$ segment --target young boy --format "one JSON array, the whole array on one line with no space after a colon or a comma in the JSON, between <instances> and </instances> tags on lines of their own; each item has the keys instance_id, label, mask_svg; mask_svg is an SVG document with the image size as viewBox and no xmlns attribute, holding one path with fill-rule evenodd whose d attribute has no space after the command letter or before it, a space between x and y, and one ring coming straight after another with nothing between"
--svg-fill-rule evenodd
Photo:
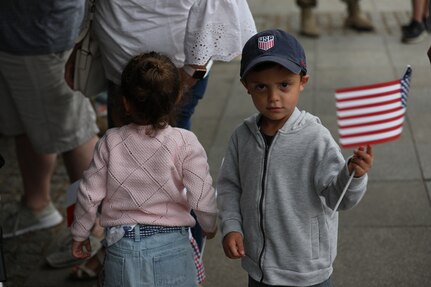
<instances>
[{"instance_id":1,"label":"young boy","mask_svg":"<svg viewBox=\"0 0 431 287\"><path fill-rule=\"evenodd\" d=\"M305 56L302 46L292 35L280 30L267 30L254 35L244 46L240 72L241 80L259 113L248 118L235 131L230 140L228 148L220 173L217 186L223 245L226 256L233 259L242 258L242 267L249 273L249 286L331 286L330 277L333 269L332 264L336 255L338 214L331 218L332 210L349 179L349 175L355 170L355 175L340 205L340 209L348 209L357 204L365 193L367 182L367 172L371 167L373 159L371 146L360 147L346 163L337 144L318 118L297 108L298 98L308 81Z\"/></svg>"}]
</instances>

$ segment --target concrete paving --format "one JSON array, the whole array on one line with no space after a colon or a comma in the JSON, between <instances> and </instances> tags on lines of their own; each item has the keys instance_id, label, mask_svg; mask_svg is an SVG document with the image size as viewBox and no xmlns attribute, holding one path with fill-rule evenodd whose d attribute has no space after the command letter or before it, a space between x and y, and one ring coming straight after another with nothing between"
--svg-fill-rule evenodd
<instances>
[{"instance_id":1,"label":"concrete paving","mask_svg":"<svg viewBox=\"0 0 431 287\"><path fill-rule=\"evenodd\" d=\"M336 139L337 133L335 111L334 90L338 88L393 80L400 77L407 64L412 65L413 73L406 121L402 137L394 142L375 146L375 165L371 172L368 192L360 204L353 209L340 214L339 245L332 278L335 286L360 287L405 286L414 287L431 286L431 211L430 207L431 173L431 136L430 89L431 69L426 53L431 42L429 37L419 44L405 45L400 43L400 26L408 22L411 12L410 1L392 0L361 0L363 9L376 26L375 33L357 33L343 28L343 20L346 15L345 5L337 0L321 0L316 11L322 34L319 39L308 39L298 35L306 50L311 79L300 99L300 107L320 117ZM215 180L229 138L235 127L246 117L255 111L250 99L239 82L239 61L227 63L216 63L213 67L207 92L194 115L193 129L207 150L212 174ZM6 286L93 286L96 282L76 283L67 280L68 269L52 270L44 265L43 257L48 251L50 241L66 227L62 225L47 231L36 232L10 240L4 240L9 281ZM219 237L207 242L204 258L207 274L206 286L247 286L247 274L241 269L239 261L230 260L224 257ZM259 30L274 27L280 27L297 35L299 27L299 11L294 1L278 0L248 0ZM6 157L7 165L0 171L1 211L6 210L21 194L20 179L14 156L12 139L2 137L0 141L0 152ZM52 188L52 197L63 212L66 205L64 191L68 184L63 165L59 162ZM344 150L347 157L352 150Z\"/></svg>"}]
</instances>

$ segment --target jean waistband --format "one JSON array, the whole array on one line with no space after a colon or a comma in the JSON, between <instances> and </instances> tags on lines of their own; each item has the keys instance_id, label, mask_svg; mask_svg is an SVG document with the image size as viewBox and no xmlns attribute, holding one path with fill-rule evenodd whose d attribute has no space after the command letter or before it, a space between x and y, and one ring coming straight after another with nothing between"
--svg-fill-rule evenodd
<instances>
[{"instance_id":1,"label":"jean waistband","mask_svg":"<svg viewBox=\"0 0 431 287\"><path fill-rule=\"evenodd\" d=\"M183 230L187 230L187 227L173 226L148 225L140 224L139 227L139 232L140 236L138 237L146 237L154 235L160 233L167 233L178 232ZM125 232L124 235L125 238L135 238L135 228L134 228L130 226L124 226L123 228Z\"/></svg>"}]
</instances>

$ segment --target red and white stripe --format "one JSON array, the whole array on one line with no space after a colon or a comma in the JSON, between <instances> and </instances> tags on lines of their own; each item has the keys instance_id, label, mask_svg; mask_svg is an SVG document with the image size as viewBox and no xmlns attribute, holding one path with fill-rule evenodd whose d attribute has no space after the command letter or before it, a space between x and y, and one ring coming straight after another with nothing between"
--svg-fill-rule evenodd
<instances>
[{"instance_id":1,"label":"red and white stripe","mask_svg":"<svg viewBox=\"0 0 431 287\"><path fill-rule=\"evenodd\" d=\"M73 222L74 216L74 211L77 200L77 192L79 185L80 181L78 180L71 184L68 188L66 192L66 200L67 206L66 210L67 216L67 226L71 226Z\"/></svg>"},{"instance_id":2,"label":"red and white stripe","mask_svg":"<svg viewBox=\"0 0 431 287\"><path fill-rule=\"evenodd\" d=\"M263 36L258 38L258 48L265 51L268 50L274 46L274 36Z\"/></svg>"},{"instance_id":3,"label":"red and white stripe","mask_svg":"<svg viewBox=\"0 0 431 287\"><path fill-rule=\"evenodd\" d=\"M405 110L401 102L401 84L400 80L358 87L341 89L336 90L336 103L340 145L344 148L348 148L371 144L383 143L389 141L399 138L402 132Z\"/></svg>"}]
</instances>

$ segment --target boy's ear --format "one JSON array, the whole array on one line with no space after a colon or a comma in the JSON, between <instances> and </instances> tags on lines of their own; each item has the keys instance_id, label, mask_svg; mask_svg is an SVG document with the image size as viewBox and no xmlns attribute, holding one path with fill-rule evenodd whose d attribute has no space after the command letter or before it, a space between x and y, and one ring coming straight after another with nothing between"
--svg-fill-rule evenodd
<instances>
[{"instance_id":1,"label":"boy's ear","mask_svg":"<svg viewBox=\"0 0 431 287\"><path fill-rule=\"evenodd\" d=\"M300 85L300 90L302 91L307 83L308 83L310 76L308 75L303 75L305 76L301 76Z\"/></svg>"}]
</instances>

